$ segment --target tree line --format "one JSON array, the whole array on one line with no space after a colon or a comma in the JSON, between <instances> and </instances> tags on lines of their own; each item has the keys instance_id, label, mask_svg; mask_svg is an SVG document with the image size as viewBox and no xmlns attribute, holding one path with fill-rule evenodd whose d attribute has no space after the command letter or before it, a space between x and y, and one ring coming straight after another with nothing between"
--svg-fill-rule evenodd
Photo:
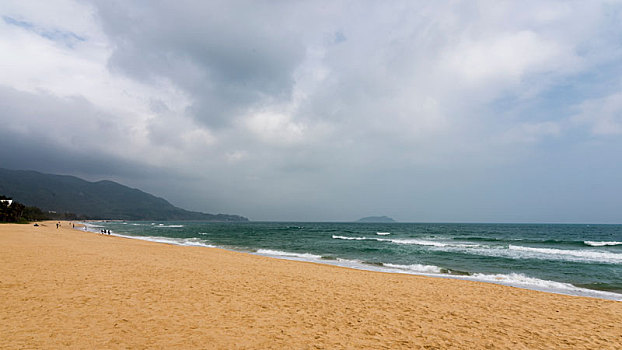
<instances>
[{"instance_id":1,"label":"tree line","mask_svg":"<svg viewBox=\"0 0 622 350\"><path fill-rule=\"evenodd\" d=\"M43 212L40 208L32 206L27 206L1 194L0 196L0 222L11 223L27 223L32 221L53 220L75 220L86 219L84 218L72 213L65 213Z\"/></svg>"}]
</instances>

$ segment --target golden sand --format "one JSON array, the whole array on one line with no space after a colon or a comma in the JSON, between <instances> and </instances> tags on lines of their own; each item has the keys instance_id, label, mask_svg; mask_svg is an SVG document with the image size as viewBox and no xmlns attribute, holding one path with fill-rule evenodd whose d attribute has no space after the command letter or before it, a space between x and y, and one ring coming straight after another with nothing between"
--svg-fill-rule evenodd
<instances>
[{"instance_id":1,"label":"golden sand","mask_svg":"<svg viewBox=\"0 0 622 350\"><path fill-rule=\"evenodd\" d=\"M101 348L151 348L280 349L349 348L392 349L499 348L522 349L622 349L622 302L553 294L477 282L355 270L319 264L280 260L211 248L181 247L70 230L68 222L57 230L54 222L45 222L44 226L0 224L0 349Z\"/></svg>"}]
</instances>

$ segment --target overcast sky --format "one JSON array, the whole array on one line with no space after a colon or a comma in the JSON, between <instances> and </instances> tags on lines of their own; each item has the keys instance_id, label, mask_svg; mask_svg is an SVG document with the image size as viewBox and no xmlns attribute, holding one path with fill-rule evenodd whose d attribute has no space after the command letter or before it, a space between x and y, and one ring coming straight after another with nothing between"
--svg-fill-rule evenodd
<instances>
[{"instance_id":1,"label":"overcast sky","mask_svg":"<svg viewBox=\"0 0 622 350\"><path fill-rule=\"evenodd\" d=\"M3 0L0 4L0 167L73 175L90 180L111 179L165 198L179 207L206 212L240 214L254 220L349 221L372 215L386 215L405 222L578 222L622 223L622 1L223 1Z\"/></svg>"}]
</instances>

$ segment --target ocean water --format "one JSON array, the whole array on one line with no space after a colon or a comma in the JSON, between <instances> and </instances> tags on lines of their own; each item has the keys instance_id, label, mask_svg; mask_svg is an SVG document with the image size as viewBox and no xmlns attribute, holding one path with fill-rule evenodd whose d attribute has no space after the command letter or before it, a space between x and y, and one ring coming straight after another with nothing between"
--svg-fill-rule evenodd
<instances>
[{"instance_id":1,"label":"ocean water","mask_svg":"<svg viewBox=\"0 0 622 350\"><path fill-rule=\"evenodd\" d=\"M104 228L116 235L159 242L189 246L216 247L285 259L308 261L383 272L417 274L483 281L557 293L595 297L622 301L622 225L503 224L446 224L400 223L379 224L363 223L294 223L272 222L220 223L197 222L89 222L89 230L96 232Z\"/></svg>"}]
</instances>

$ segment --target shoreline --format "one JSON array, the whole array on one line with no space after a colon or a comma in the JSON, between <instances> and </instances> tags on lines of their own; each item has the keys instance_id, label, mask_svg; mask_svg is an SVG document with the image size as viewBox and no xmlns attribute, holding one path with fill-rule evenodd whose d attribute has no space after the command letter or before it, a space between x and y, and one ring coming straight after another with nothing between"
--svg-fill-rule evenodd
<instances>
[{"instance_id":1,"label":"shoreline","mask_svg":"<svg viewBox=\"0 0 622 350\"><path fill-rule=\"evenodd\" d=\"M358 270L431 277L432 278L443 278L488 283L523 289L563 295L587 297L607 300L622 301L622 294L603 290L578 287L570 283L548 280L544 280L515 273L508 275L498 275L478 273L464 275L430 272L414 271L391 267L384 264L367 264L363 262L338 258L334 259L328 259L309 253L294 253L269 249L247 250L224 247L207 243L189 242L184 239L178 239L162 236L137 236L120 233L111 234L118 237L186 247L216 248L238 253L249 254L284 260L306 262L332 266L336 266ZM103 221L79 222L88 227L103 227L95 224ZM99 233L94 229L88 232Z\"/></svg>"},{"instance_id":2,"label":"shoreline","mask_svg":"<svg viewBox=\"0 0 622 350\"><path fill-rule=\"evenodd\" d=\"M276 259L224 250L175 246L119 237L89 234L63 226L57 230L52 221L39 226L0 224L0 316L0 348L98 347L155 348L171 347L180 348L461 348L614 348L622 342L622 302L555 294L479 282L349 269L322 264Z\"/></svg>"}]
</instances>

